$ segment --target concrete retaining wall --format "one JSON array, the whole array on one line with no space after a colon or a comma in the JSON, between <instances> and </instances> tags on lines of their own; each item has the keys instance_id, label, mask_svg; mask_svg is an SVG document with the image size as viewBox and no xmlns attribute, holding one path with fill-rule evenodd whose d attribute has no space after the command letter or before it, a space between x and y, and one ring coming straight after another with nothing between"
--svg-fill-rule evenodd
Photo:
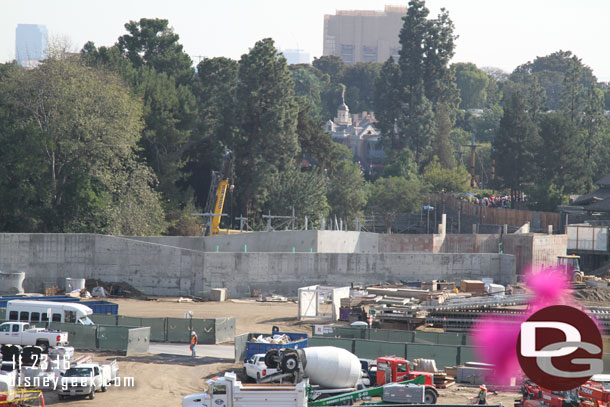
<instances>
[{"instance_id":1,"label":"concrete retaining wall","mask_svg":"<svg viewBox=\"0 0 610 407\"><path fill-rule=\"evenodd\" d=\"M93 278L110 282L126 282L145 293L155 295L176 295L201 292L204 288L203 262L205 258L201 252L118 237L88 234L0 234L0 268L7 271L18 270L27 272L23 289L32 292L41 292L45 283L52 283L62 287L66 277L79 278Z\"/></svg>"},{"instance_id":2,"label":"concrete retaining wall","mask_svg":"<svg viewBox=\"0 0 610 407\"><path fill-rule=\"evenodd\" d=\"M515 282L515 258L509 255L489 254L376 253L208 253L125 238L88 234L0 234L0 269L7 271L26 271L25 290L41 292L45 283L61 284L66 277L79 278L94 278L109 282L126 282L149 295L198 295L215 287L227 287L230 297L249 295L252 288L260 289L265 293L296 295L298 287L317 284L344 285L354 282L374 283L385 281L443 279L452 281L489 277L502 284Z\"/></svg>"},{"instance_id":3,"label":"concrete retaining wall","mask_svg":"<svg viewBox=\"0 0 610 407\"><path fill-rule=\"evenodd\" d=\"M494 254L443 254L421 253L363 254L311 253L210 253L205 255L205 265L206 279L213 287L226 287L231 295L248 295L251 289L258 289L268 293L271 286L279 293L294 295L298 287L317 284L339 286L348 285L352 282L374 283L386 281L412 281L436 279L441 280L456 281L489 277L502 284L513 284L516 280L514 256Z\"/></svg>"}]
</instances>

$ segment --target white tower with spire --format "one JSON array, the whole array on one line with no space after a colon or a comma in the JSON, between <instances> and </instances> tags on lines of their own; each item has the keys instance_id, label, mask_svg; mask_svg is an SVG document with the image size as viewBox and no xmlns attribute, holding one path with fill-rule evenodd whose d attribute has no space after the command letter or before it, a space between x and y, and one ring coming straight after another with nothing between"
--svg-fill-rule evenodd
<instances>
[{"instance_id":1,"label":"white tower with spire","mask_svg":"<svg viewBox=\"0 0 610 407\"><path fill-rule=\"evenodd\" d=\"M343 88L342 93L342 103L338 106L337 111L337 116L334 120L335 124L339 125L352 126L352 121L348 106L345 103L345 88Z\"/></svg>"}]
</instances>

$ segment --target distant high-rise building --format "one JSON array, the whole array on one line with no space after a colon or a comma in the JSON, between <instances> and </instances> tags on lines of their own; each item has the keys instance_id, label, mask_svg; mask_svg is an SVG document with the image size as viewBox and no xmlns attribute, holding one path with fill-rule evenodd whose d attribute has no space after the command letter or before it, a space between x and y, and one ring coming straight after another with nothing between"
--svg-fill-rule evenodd
<instances>
[{"instance_id":1,"label":"distant high-rise building","mask_svg":"<svg viewBox=\"0 0 610 407\"><path fill-rule=\"evenodd\" d=\"M286 59L288 65L295 64L307 64L311 63L310 54L300 49L287 49L282 52Z\"/></svg>"},{"instance_id":2,"label":"distant high-rise building","mask_svg":"<svg viewBox=\"0 0 610 407\"><path fill-rule=\"evenodd\" d=\"M23 66L34 66L40 61L46 58L48 43L48 34L46 26L42 25L28 24L18 24L16 31L16 50L15 57L19 64Z\"/></svg>"},{"instance_id":3,"label":"distant high-rise building","mask_svg":"<svg viewBox=\"0 0 610 407\"><path fill-rule=\"evenodd\" d=\"M336 15L324 15L324 35L323 56L334 55L339 57L347 64L353 64L359 62L384 62L391 57L398 59L400 48L399 35L403 22L402 17L406 16L407 8L400 6L385 6L385 11L353 10L337 10Z\"/></svg>"}]
</instances>

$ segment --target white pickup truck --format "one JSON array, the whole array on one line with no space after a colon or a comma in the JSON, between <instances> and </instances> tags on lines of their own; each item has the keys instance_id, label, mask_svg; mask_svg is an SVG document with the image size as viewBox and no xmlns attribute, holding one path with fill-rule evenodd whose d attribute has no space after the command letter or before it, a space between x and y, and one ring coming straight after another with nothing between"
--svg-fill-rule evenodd
<instances>
[{"instance_id":1,"label":"white pickup truck","mask_svg":"<svg viewBox=\"0 0 610 407\"><path fill-rule=\"evenodd\" d=\"M59 399L63 399L70 396L87 396L91 399L95 398L95 394L98 390L105 392L110 385L114 383L118 376L118 364L114 361L110 363L101 365L95 362L91 363L80 364L70 368L63 374L59 382L57 389Z\"/></svg>"},{"instance_id":2,"label":"white pickup truck","mask_svg":"<svg viewBox=\"0 0 610 407\"><path fill-rule=\"evenodd\" d=\"M51 331L41 328L34 328L25 322L5 322L0 325L0 344L23 345L21 346L32 345L40 346L46 354L50 346L51 347L64 346L68 344L68 332Z\"/></svg>"},{"instance_id":3,"label":"white pickup truck","mask_svg":"<svg viewBox=\"0 0 610 407\"><path fill-rule=\"evenodd\" d=\"M244 361L244 372L245 376L255 380L258 382L263 378L267 376L278 372L278 369L272 368L268 368L265 364L264 360L265 358L265 354L255 354L248 360Z\"/></svg>"}]
</instances>

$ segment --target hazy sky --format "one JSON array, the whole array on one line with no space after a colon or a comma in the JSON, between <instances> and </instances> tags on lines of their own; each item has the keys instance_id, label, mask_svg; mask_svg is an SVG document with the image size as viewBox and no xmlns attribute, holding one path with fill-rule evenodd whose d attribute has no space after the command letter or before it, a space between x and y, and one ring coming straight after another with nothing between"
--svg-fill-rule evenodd
<instances>
[{"instance_id":1,"label":"hazy sky","mask_svg":"<svg viewBox=\"0 0 610 407\"><path fill-rule=\"evenodd\" d=\"M225 56L237 59L260 38L272 37L280 49L300 48L310 53L312 57L322 55L323 15L346 9L383 10L385 4L406 5L407 1L371 0L223 0L219 1L157 0L0 0L0 62L13 60L15 52L15 29L19 23L47 25L50 35L69 38L75 49L79 50L86 41L91 40L98 45L112 45L125 31L123 26L127 21L143 18L166 18L178 33L187 53L198 63L198 56ZM610 67L607 43L610 38L610 0L429 0L425 3L435 16L442 6L448 9L459 36L454 62L472 62L480 66L494 66L510 72L518 65L561 49L572 51L593 69L599 80L610 80Z\"/></svg>"}]
</instances>

